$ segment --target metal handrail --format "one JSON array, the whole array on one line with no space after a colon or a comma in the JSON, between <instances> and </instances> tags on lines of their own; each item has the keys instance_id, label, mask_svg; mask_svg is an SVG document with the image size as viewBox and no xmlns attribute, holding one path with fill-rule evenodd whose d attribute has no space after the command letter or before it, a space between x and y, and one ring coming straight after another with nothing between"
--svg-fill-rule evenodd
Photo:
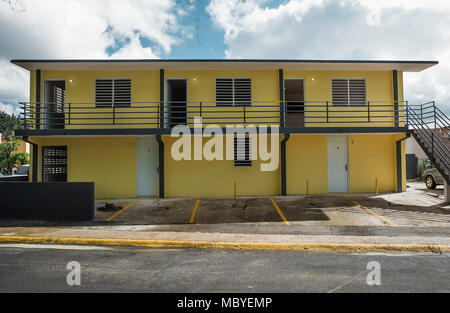
<instances>
[{"instance_id":1,"label":"metal handrail","mask_svg":"<svg viewBox=\"0 0 450 313\"><path fill-rule=\"evenodd\" d=\"M290 101L258 101L244 102L237 106L230 106L214 101L164 101L142 102L116 103L109 106L101 105L91 102L67 102L63 103L49 102L20 102L25 126L29 129L47 127L50 122L54 127L72 126L141 125L159 125L159 128L171 128L177 121L188 125L197 116L202 117L205 125L216 121L221 124L277 123L282 127L291 125L298 122L294 120L301 118L304 125L313 124L368 124L394 123L395 118L401 123L406 123L407 109L407 101L396 102L390 101L368 101L363 105L346 107L341 105L337 105L330 101L315 100L298 102ZM49 112L46 107L56 104L60 105L64 108L59 112ZM138 123L124 123L135 120L143 120ZM102 123L108 119L112 123ZM176 113L184 116L178 118Z\"/></svg>"}]
</instances>

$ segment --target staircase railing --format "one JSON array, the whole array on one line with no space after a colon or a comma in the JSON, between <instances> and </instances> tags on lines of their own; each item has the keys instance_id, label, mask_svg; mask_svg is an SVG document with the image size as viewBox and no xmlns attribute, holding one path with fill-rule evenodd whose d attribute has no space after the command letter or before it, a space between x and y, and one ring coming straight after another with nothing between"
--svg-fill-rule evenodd
<instances>
[{"instance_id":1,"label":"staircase railing","mask_svg":"<svg viewBox=\"0 0 450 313\"><path fill-rule=\"evenodd\" d=\"M444 178L449 184L450 172L450 145L441 131L450 132L450 119L437 107L435 102L431 102L420 105L409 105L407 111L408 127L412 130L412 134L414 135L425 152Z\"/></svg>"}]
</instances>

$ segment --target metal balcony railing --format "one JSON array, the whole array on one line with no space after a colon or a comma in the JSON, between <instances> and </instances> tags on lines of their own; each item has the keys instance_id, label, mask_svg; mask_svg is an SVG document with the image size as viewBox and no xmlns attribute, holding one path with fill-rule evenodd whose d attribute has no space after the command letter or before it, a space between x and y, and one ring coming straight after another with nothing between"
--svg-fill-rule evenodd
<instances>
[{"instance_id":1,"label":"metal balcony railing","mask_svg":"<svg viewBox=\"0 0 450 313\"><path fill-rule=\"evenodd\" d=\"M26 130L110 128L149 128L170 129L177 125L186 125L194 128L195 118L201 117L203 126L214 125L222 126L231 125L277 125L284 127L353 127L361 126L384 127L404 126L407 122L407 109L408 103L404 101L396 103L389 101L368 101L364 105L352 106L333 105L331 101L282 102L278 101L253 101L241 106L226 106L220 103L212 102L142 102L122 103L109 106L97 106L93 103L53 103L43 102L39 103L21 102L22 116Z\"/></svg>"}]
</instances>

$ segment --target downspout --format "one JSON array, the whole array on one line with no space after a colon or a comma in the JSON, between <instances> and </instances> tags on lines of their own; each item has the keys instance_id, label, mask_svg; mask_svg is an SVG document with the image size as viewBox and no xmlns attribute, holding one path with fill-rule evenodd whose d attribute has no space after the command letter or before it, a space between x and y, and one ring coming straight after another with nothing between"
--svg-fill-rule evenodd
<instances>
[{"instance_id":1,"label":"downspout","mask_svg":"<svg viewBox=\"0 0 450 313\"><path fill-rule=\"evenodd\" d=\"M287 144L290 138L290 134L285 134L284 138L281 144L281 182L282 196L286 196L287 194L287 164L286 160Z\"/></svg>"},{"instance_id":2,"label":"downspout","mask_svg":"<svg viewBox=\"0 0 450 313\"><path fill-rule=\"evenodd\" d=\"M39 148L38 144L31 142L27 136L24 136L22 140L32 145L33 148L32 153L32 182L37 182L38 180L38 158Z\"/></svg>"},{"instance_id":3,"label":"downspout","mask_svg":"<svg viewBox=\"0 0 450 313\"><path fill-rule=\"evenodd\" d=\"M158 168L159 176L159 196L161 199L165 198L165 173L164 166L165 168L164 155L165 157L164 148L164 143L162 139L161 135L156 135L156 139L159 145L159 170Z\"/></svg>"},{"instance_id":4,"label":"downspout","mask_svg":"<svg viewBox=\"0 0 450 313\"><path fill-rule=\"evenodd\" d=\"M395 70L393 72L393 82L394 102L394 107L395 123L395 127L399 127L399 100L398 81L398 72L399 71Z\"/></svg>"},{"instance_id":5,"label":"downspout","mask_svg":"<svg viewBox=\"0 0 450 313\"><path fill-rule=\"evenodd\" d=\"M407 136L401 139L396 142L396 149L397 169L397 192L399 193L403 192L403 183L402 178L403 180L402 161L402 142L411 137L411 133L408 133Z\"/></svg>"}]
</instances>

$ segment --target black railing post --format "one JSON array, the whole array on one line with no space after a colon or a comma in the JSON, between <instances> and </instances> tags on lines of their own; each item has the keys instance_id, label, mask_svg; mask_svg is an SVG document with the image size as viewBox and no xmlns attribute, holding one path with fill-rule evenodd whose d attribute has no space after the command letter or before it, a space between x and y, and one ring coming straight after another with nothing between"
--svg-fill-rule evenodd
<instances>
[{"instance_id":1,"label":"black railing post","mask_svg":"<svg viewBox=\"0 0 450 313\"><path fill-rule=\"evenodd\" d=\"M405 108L406 112L406 125L404 126L409 126L409 108L408 101L406 101L405 105L407 106Z\"/></svg>"},{"instance_id":2,"label":"black railing post","mask_svg":"<svg viewBox=\"0 0 450 313\"><path fill-rule=\"evenodd\" d=\"M244 120L244 124L246 124L246 108L245 104L243 108Z\"/></svg>"},{"instance_id":3,"label":"black railing post","mask_svg":"<svg viewBox=\"0 0 450 313\"><path fill-rule=\"evenodd\" d=\"M437 126L437 119L436 104L434 100L433 102L434 115L434 119L435 129L439 128Z\"/></svg>"},{"instance_id":4,"label":"black railing post","mask_svg":"<svg viewBox=\"0 0 450 313\"><path fill-rule=\"evenodd\" d=\"M424 124L423 119L423 105L421 105L421 116L420 114L421 120L421 126L422 128Z\"/></svg>"},{"instance_id":5,"label":"black railing post","mask_svg":"<svg viewBox=\"0 0 450 313\"><path fill-rule=\"evenodd\" d=\"M113 103L113 125L117 124L115 122L115 117L116 113L115 109L115 105Z\"/></svg>"},{"instance_id":6,"label":"black railing post","mask_svg":"<svg viewBox=\"0 0 450 313\"><path fill-rule=\"evenodd\" d=\"M71 103L68 104L69 108L69 114L68 121L68 125L71 125Z\"/></svg>"},{"instance_id":7,"label":"black railing post","mask_svg":"<svg viewBox=\"0 0 450 313\"><path fill-rule=\"evenodd\" d=\"M370 109L370 101L368 101L368 122L370 123L371 122Z\"/></svg>"},{"instance_id":8,"label":"black railing post","mask_svg":"<svg viewBox=\"0 0 450 313\"><path fill-rule=\"evenodd\" d=\"M326 118L328 124L329 122L329 101L327 101L326 104Z\"/></svg>"},{"instance_id":9,"label":"black railing post","mask_svg":"<svg viewBox=\"0 0 450 313\"><path fill-rule=\"evenodd\" d=\"M202 102L200 102L200 117L202 117Z\"/></svg>"},{"instance_id":10,"label":"black railing post","mask_svg":"<svg viewBox=\"0 0 450 313\"><path fill-rule=\"evenodd\" d=\"M24 128L27 129L27 112L26 105L25 103L21 104L23 105L24 111L24 121L23 119L24 123Z\"/></svg>"}]
</instances>

